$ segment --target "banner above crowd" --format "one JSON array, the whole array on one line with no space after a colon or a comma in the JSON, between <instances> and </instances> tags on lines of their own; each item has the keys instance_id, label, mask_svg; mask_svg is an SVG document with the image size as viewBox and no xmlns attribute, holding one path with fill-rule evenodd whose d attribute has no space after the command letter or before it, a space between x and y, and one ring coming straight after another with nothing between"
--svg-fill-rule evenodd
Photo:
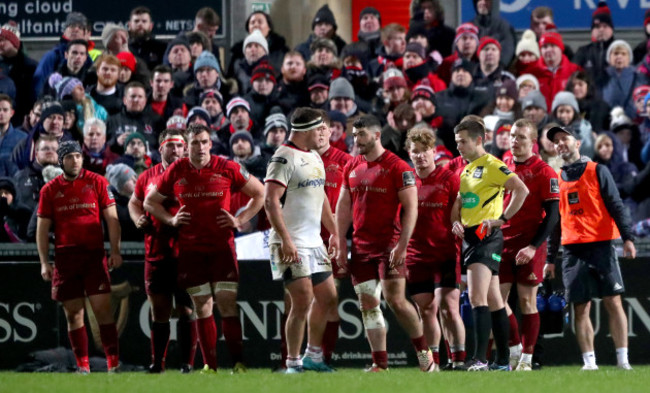
<instances>
[{"instance_id":1,"label":"banner above crowd","mask_svg":"<svg viewBox=\"0 0 650 393\"><path fill-rule=\"evenodd\" d=\"M202 0L185 0L181 3L174 0L140 0L136 2L128 0L116 0L100 2L76 0L29 0L0 1L0 21L4 23L9 20L13 20L17 23L23 39L46 38L58 38L62 34L67 14L73 11L81 12L89 19L92 29L92 36L100 36L106 22L117 23L126 26L131 9L137 5L147 7L151 10L154 27L153 33L157 35L175 35L179 32L193 29L195 14L199 9L208 5L214 9L222 18L222 22L216 36L222 38L226 30L224 14L224 0L215 0L208 3Z\"/></svg>"}]
</instances>

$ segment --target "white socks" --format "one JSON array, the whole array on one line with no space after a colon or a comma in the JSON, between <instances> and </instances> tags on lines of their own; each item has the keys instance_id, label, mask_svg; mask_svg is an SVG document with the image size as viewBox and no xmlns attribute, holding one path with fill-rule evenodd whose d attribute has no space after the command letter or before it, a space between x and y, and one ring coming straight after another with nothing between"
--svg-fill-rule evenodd
<instances>
[{"instance_id":1,"label":"white socks","mask_svg":"<svg viewBox=\"0 0 650 393\"><path fill-rule=\"evenodd\" d=\"M596 361L595 352L591 351L593 352L586 352L582 354L583 360L585 366L596 366Z\"/></svg>"},{"instance_id":2,"label":"white socks","mask_svg":"<svg viewBox=\"0 0 650 393\"><path fill-rule=\"evenodd\" d=\"M622 365L629 364L628 355L628 348L626 347L616 348L617 364L618 365Z\"/></svg>"}]
</instances>

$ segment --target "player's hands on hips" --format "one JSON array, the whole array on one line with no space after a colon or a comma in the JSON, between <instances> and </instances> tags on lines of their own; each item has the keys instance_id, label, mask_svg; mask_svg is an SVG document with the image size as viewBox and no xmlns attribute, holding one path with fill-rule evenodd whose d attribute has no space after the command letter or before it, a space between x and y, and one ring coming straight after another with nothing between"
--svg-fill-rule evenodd
<instances>
[{"instance_id":1,"label":"player's hands on hips","mask_svg":"<svg viewBox=\"0 0 650 393\"><path fill-rule=\"evenodd\" d=\"M635 259L636 255L636 250L634 244L631 240L628 240L624 242L623 247L623 257L629 258L631 259Z\"/></svg>"},{"instance_id":2,"label":"player's hands on hips","mask_svg":"<svg viewBox=\"0 0 650 393\"><path fill-rule=\"evenodd\" d=\"M394 268L404 264L406 256L407 247L402 245L399 243L392 249L390 254L389 265L390 268Z\"/></svg>"},{"instance_id":3,"label":"player's hands on hips","mask_svg":"<svg viewBox=\"0 0 650 393\"><path fill-rule=\"evenodd\" d=\"M546 263L544 267L543 273L545 278L550 279L554 279L555 277L555 264L551 263Z\"/></svg>"},{"instance_id":4,"label":"player's hands on hips","mask_svg":"<svg viewBox=\"0 0 650 393\"><path fill-rule=\"evenodd\" d=\"M333 259L338 260L339 253L340 251L339 240L338 236L332 235L330 235L328 243L328 255L330 259Z\"/></svg>"},{"instance_id":5,"label":"player's hands on hips","mask_svg":"<svg viewBox=\"0 0 650 393\"><path fill-rule=\"evenodd\" d=\"M151 225L151 220L144 214L142 214L138 219L135 224L138 229L142 229L147 227Z\"/></svg>"},{"instance_id":6,"label":"player's hands on hips","mask_svg":"<svg viewBox=\"0 0 650 393\"><path fill-rule=\"evenodd\" d=\"M41 275L43 279L43 280L47 282L52 280L53 274L53 269L52 264L48 262L48 263L45 264L41 264Z\"/></svg>"},{"instance_id":7,"label":"player's hands on hips","mask_svg":"<svg viewBox=\"0 0 650 393\"><path fill-rule=\"evenodd\" d=\"M190 223L191 216L190 213L185 211L186 206L184 205L180 207L180 208L176 214L171 220L170 225L174 227L179 227L177 226L185 225Z\"/></svg>"},{"instance_id":8,"label":"player's hands on hips","mask_svg":"<svg viewBox=\"0 0 650 393\"><path fill-rule=\"evenodd\" d=\"M112 252L109 257L107 261L107 265L109 269L118 268L122 265L123 261L121 254L119 252L115 253Z\"/></svg>"},{"instance_id":9,"label":"player's hands on hips","mask_svg":"<svg viewBox=\"0 0 650 393\"><path fill-rule=\"evenodd\" d=\"M521 249L520 249L516 256L515 261L516 261L516 265L523 265L528 263L533 259L537 249L533 245L529 245L525 247Z\"/></svg>"},{"instance_id":10,"label":"player's hands on hips","mask_svg":"<svg viewBox=\"0 0 650 393\"><path fill-rule=\"evenodd\" d=\"M299 262L299 258L297 249L291 240L281 242L281 247L280 251L281 255L281 263L287 264L291 264Z\"/></svg>"},{"instance_id":11,"label":"player's hands on hips","mask_svg":"<svg viewBox=\"0 0 650 393\"><path fill-rule=\"evenodd\" d=\"M464 238L464 227L460 221L454 221L452 224L452 233L461 239Z\"/></svg>"},{"instance_id":12,"label":"player's hands on hips","mask_svg":"<svg viewBox=\"0 0 650 393\"><path fill-rule=\"evenodd\" d=\"M233 228L237 230L241 230L241 223L239 219L231 214L225 209L221 208L222 214L217 217L217 221L218 225L222 228Z\"/></svg>"}]
</instances>

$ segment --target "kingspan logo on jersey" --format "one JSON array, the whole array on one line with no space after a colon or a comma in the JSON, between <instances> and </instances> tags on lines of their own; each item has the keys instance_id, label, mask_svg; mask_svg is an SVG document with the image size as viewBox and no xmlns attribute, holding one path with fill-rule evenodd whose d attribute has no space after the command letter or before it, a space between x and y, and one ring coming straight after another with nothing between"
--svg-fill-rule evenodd
<instances>
[{"instance_id":1,"label":"kingspan logo on jersey","mask_svg":"<svg viewBox=\"0 0 650 393\"><path fill-rule=\"evenodd\" d=\"M324 186L325 182L325 178L320 178L316 179L307 179L300 182L298 184L297 188L311 187L315 188Z\"/></svg>"}]
</instances>

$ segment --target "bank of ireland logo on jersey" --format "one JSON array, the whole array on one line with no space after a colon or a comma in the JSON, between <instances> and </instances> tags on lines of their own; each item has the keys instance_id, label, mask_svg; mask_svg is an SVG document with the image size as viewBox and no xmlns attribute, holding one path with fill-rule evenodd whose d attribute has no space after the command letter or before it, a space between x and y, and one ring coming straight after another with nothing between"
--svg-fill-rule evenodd
<instances>
[{"instance_id":1,"label":"bank of ireland logo on jersey","mask_svg":"<svg viewBox=\"0 0 650 393\"><path fill-rule=\"evenodd\" d=\"M477 206L478 206L480 199L478 195L474 193L470 192L466 192L468 193L461 193L462 205L462 207L467 209L471 209Z\"/></svg>"}]
</instances>

